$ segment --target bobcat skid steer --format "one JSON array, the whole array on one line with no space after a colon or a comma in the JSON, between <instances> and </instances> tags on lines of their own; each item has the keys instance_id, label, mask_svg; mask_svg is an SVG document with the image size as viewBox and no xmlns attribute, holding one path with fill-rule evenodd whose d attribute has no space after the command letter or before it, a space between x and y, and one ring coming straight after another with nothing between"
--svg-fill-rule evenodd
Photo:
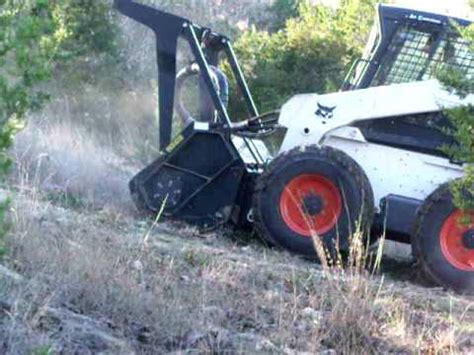
<instances>
[{"instance_id":1,"label":"bobcat skid steer","mask_svg":"<svg viewBox=\"0 0 474 355\"><path fill-rule=\"evenodd\" d=\"M119 11L152 29L156 36L158 71L159 109L161 154L155 161L135 176L130 183L131 194L139 208L156 213L164 206L164 216L207 227L228 223L241 228L251 226L272 244L309 257L316 256L312 236L319 235L328 251L347 250L351 235L359 228L375 231L386 230L388 237L411 244L419 264L429 276L439 284L463 292L474 292L474 224L462 223L463 213L455 207L448 183L463 176L465 165L446 156L442 146L457 144L445 131L451 125L442 110L473 102L471 96L462 100L444 90L434 77L440 68L455 68L470 76L474 71L474 58L468 43L459 36L451 23L466 27L470 22L441 15L383 5L379 6L377 23L371 37L365 58L356 62L340 92L323 95L314 94L296 95L275 112L263 115L259 114L228 38L180 17L128 0L114 0ZM228 114L229 84L219 65L224 58L229 65L248 110L248 119L236 123ZM198 78L196 86L200 98L197 112L191 113L185 102L189 95L185 84L191 77ZM178 39L188 44L194 59L182 68L178 68ZM184 127L172 138L172 123ZM268 139L278 148L273 153Z\"/></svg>"}]
</instances>

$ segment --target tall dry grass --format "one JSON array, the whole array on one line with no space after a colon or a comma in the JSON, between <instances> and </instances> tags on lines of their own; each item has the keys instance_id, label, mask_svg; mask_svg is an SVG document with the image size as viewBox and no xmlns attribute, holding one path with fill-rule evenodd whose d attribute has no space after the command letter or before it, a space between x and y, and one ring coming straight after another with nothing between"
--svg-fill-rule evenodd
<instances>
[{"instance_id":1,"label":"tall dry grass","mask_svg":"<svg viewBox=\"0 0 474 355\"><path fill-rule=\"evenodd\" d=\"M396 352L443 353L454 353L463 352L463 346L469 336L459 328L457 323L465 314L458 315L458 319L449 313L450 320L444 324L433 322L431 328L428 324L431 315L424 312L418 312L389 286L385 277L380 272L385 236L380 238L375 248L367 242L367 237L358 229L352 234L349 251L343 255L338 251L336 256L328 257L328 252L322 247L320 238L315 234L313 238L316 250L324 253L319 256L323 263L322 267L325 278L325 290L331 295L329 305L331 312L325 322L324 343L336 347L343 354L380 353L380 349L389 348ZM464 312L470 312L473 304L468 304Z\"/></svg>"},{"instance_id":2,"label":"tall dry grass","mask_svg":"<svg viewBox=\"0 0 474 355\"><path fill-rule=\"evenodd\" d=\"M123 352L156 353L196 351L202 353L284 353L328 351L332 353L461 353L473 348L468 342L474 331L469 329L472 307L463 300L451 300L447 294L435 294L426 301L427 290L411 286L408 292L365 266L370 259L362 233L354 233L347 264L326 262L321 268L292 256L255 245L240 246L221 235L198 236L192 231L165 231L153 221L139 221L129 214L111 215L90 207L76 209L62 208L44 194L43 184L70 181L70 188L80 194L83 187L87 196L91 186L100 187L104 170L116 175L114 155L103 154L91 160L89 156L99 148L78 138L82 154L70 158L71 150L56 152L54 148L67 146L73 130L52 130L25 132L24 140L31 143L34 136L39 147L22 151L37 152L45 148L54 159L65 156L65 160L86 168L75 170L90 175L99 174L97 179L87 176L76 180L55 176L56 168L48 169L38 163L37 156L24 153L23 162L32 161L19 176L24 176L13 205L13 230L8 239L9 251L7 265L22 275L26 281L18 284L5 283L0 276L0 296L13 304L6 317L0 309L0 344L4 341L6 354L27 353L43 348L59 352L97 352L98 343L85 340L94 333L107 335ZM122 179L105 186L116 203L120 202ZM452 309L443 309L442 303L453 302ZM66 319L54 316L66 312ZM87 178L91 183L80 185Z\"/></svg>"},{"instance_id":3,"label":"tall dry grass","mask_svg":"<svg viewBox=\"0 0 474 355\"><path fill-rule=\"evenodd\" d=\"M84 132L64 124L46 125L31 124L16 137L12 153L15 162L13 174L10 178L10 183L17 192L39 194L70 207L81 207L95 209L111 208L121 212L133 209L128 190L128 182L136 169L125 160L106 147L102 147L88 138Z\"/></svg>"},{"instance_id":4,"label":"tall dry grass","mask_svg":"<svg viewBox=\"0 0 474 355\"><path fill-rule=\"evenodd\" d=\"M398 287L366 267L371 255L360 232L354 234L348 255L335 258L336 262L325 261L321 268L286 254L251 245L242 249L221 236L212 235L201 241L193 232L175 232L170 236L153 222L143 223L126 214L116 219L87 208L73 210L58 208L39 193L35 193L25 181L26 188L13 205L14 230L9 239L10 265L24 276L26 283L7 285L0 294L14 304L7 319L0 317L0 339L6 339L8 354L33 351L42 347L60 352L95 352L98 345L83 340L95 331L120 340L120 349L140 353L197 351L201 353L308 352L349 353L468 353L472 347L469 342L474 330L469 330L471 304L450 298L446 295L434 295L426 302L427 291L410 285L410 291L400 291ZM67 319L51 318L51 311L83 316L84 325L79 329ZM433 310L433 304L452 302L452 308L445 310Z\"/></svg>"},{"instance_id":5,"label":"tall dry grass","mask_svg":"<svg viewBox=\"0 0 474 355\"><path fill-rule=\"evenodd\" d=\"M407 287L385 279L366 266L370 255L360 232L354 235L348 264L323 262L323 269L292 256L251 244L242 247L219 235L201 236L181 231L169 234L148 221L135 220L127 186L130 177L157 155L158 140L152 37L144 29L125 19L120 19L126 30L124 85L116 89L87 82L54 88L57 97L46 110L31 117L26 129L18 135L12 153L15 159L15 170L10 182L16 195L12 207L13 228L8 240L10 251L5 263L24 277L24 282L16 283L0 278L0 297L13 305L7 312L0 311L0 351L8 354L33 353L39 349L68 353L95 353L98 349L89 341L98 330L126 343L125 353L156 353L193 351L204 353L319 353L469 353L472 349L472 303L411 286ZM62 310L85 318L83 327L72 327L69 321L48 317L48 309ZM246 6L243 1L235 6Z\"/></svg>"},{"instance_id":6,"label":"tall dry grass","mask_svg":"<svg viewBox=\"0 0 474 355\"><path fill-rule=\"evenodd\" d=\"M97 329L125 342L128 348L142 354L195 351L199 353L269 353L322 352L355 354L366 353L459 353L469 351L468 315L464 304L439 294L442 302L453 302L452 309L445 311L436 310L428 304L437 304L433 297L426 301L426 290L413 290L415 299L408 299L408 293L397 293L397 287L388 280L344 270L323 272L312 264L284 254L253 246L242 248L219 236L209 236L201 242L192 232L170 235L163 231L137 222L126 216L118 221L107 219L98 214L57 208L45 201L27 198L16 200L14 208L15 230L9 241L13 266L25 277L26 283L8 286L8 299L15 305L7 319L0 316L0 332L0 339L8 339L8 355L47 345L55 351L90 351L94 346L81 339L89 332L89 321L83 329L72 329L67 320L52 322L48 309L65 310L94 321ZM147 248L143 244L143 235L147 235Z\"/></svg>"}]
</instances>

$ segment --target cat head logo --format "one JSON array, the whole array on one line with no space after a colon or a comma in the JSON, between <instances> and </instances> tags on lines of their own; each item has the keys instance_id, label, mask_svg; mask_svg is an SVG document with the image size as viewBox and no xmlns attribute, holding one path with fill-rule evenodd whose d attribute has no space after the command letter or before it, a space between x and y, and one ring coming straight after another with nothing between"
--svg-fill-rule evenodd
<instances>
[{"instance_id":1,"label":"cat head logo","mask_svg":"<svg viewBox=\"0 0 474 355\"><path fill-rule=\"evenodd\" d=\"M314 113L318 116L324 119L329 119L333 118L334 114L334 110L335 110L337 106L329 107L331 106L325 106L321 104L319 102L317 103L318 107L317 111Z\"/></svg>"}]
</instances>

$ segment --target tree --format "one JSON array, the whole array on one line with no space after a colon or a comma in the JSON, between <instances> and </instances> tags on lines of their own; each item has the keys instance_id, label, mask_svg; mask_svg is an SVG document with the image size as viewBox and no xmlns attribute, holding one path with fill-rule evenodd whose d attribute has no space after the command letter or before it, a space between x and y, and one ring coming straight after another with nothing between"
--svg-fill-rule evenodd
<instances>
[{"instance_id":1,"label":"tree","mask_svg":"<svg viewBox=\"0 0 474 355\"><path fill-rule=\"evenodd\" d=\"M294 18L298 16L298 9L300 4L302 4L302 0L276 0L270 7L269 5L269 10L272 15L270 18L270 23L267 25L270 31L274 32L284 28L286 23L289 19Z\"/></svg>"},{"instance_id":2,"label":"tree","mask_svg":"<svg viewBox=\"0 0 474 355\"><path fill-rule=\"evenodd\" d=\"M286 100L295 94L312 92L325 93L339 88L347 71L354 60L361 55L374 15L376 0L343 0L338 8L334 9L323 5L313 5L306 0L299 3L297 16L287 20L283 29L274 33L254 29L243 34L234 45L248 79L251 90L261 111L271 110L279 107ZM242 115L240 102L233 100L230 104L230 110L236 116Z\"/></svg>"},{"instance_id":3,"label":"tree","mask_svg":"<svg viewBox=\"0 0 474 355\"><path fill-rule=\"evenodd\" d=\"M64 19L69 36L62 42L59 54L60 60L57 64L56 76L62 80L63 89L68 85L75 89L81 83L99 82L106 83L106 79L115 79L119 72L117 65L120 61L118 50L119 29L115 19L117 15L113 9L111 1L85 0L48 0L52 12L54 6ZM117 80L113 80L112 85L116 85Z\"/></svg>"},{"instance_id":4,"label":"tree","mask_svg":"<svg viewBox=\"0 0 474 355\"><path fill-rule=\"evenodd\" d=\"M28 111L39 108L47 100L47 95L37 89L37 85L50 77L57 52L60 45L68 36L64 18L58 11L56 7L50 8L48 2L39 0L35 1L4 0L0 2L0 159L0 178L4 178L9 170L11 163L8 153L8 149L11 145L13 135L18 129ZM2 202L0 209L0 236L5 235L5 216L8 202ZM0 243L0 255L5 251Z\"/></svg>"},{"instance_id":5,"label":"tree","mask_svg":"<svg viewBox=\"0 0 474 355\"><path fill-rule=\"evenodd\" d=\"M39 88L41 84L49 80L60 63L70 62L91 51L98 53L110 52L114 45L113 27L108 25L111 21L107 18L109 12L108 7L103 3L91 0L0 0L0 179L4 179L12 163L7 153L14 135L22 125L28 112L39 109L49 100L49 95ZM3 201L0 206L0 256L4 251L1 240L6 231L5 220L8 203Z\"/></svg>"},{"instance_id":6,"label":"tree","mask_svg":"<svg viewBox=\"0 0 474 355\"><path fill-rule=\"evenodd\" d=\"M456 204L463 210L474 210L474 106L470 105L466 105L455 109L449 110L447 114L453 124L453 128L450 132L459 144L445 149L456 161L461 161L467 164L464 177L463 179L452 182L452 189ZM449 70L442 74L442 80L449 90L454 92L463 98L474 93L474 78L466 76L459 72L454 70ZM474 24L469 27L464 29L458 28L462 35L469 43L471 47L471 51L474 51Z\"/></svg>"}]
</instances>

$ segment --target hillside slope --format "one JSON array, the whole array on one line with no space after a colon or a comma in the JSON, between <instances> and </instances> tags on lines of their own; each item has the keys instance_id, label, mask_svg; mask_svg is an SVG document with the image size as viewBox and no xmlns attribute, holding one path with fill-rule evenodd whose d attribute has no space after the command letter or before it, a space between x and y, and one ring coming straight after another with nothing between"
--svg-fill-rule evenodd
<instances>
[{"instance_id":1,"label":"hillside slope","mask_svg":"<svg viewBox=\"0 0 474 355\"><path fill-rule=\"evenodd\" d=\"M474 349L474 322L473 299L454 295L439 289L429 289L392 277L324 273L318 265L267 247L257 241L239 236L227 229L203 235L188 227L164 224L154 225L131 214L120 214L109 210L68 209L30 192L21 191L16 197L13 211L15 226L9 240L11 255L0 271L0 352L9 354L34 353L103 353L107 354L196 353L375 353L472 353Z\"/></svg>"}]
</instances>

